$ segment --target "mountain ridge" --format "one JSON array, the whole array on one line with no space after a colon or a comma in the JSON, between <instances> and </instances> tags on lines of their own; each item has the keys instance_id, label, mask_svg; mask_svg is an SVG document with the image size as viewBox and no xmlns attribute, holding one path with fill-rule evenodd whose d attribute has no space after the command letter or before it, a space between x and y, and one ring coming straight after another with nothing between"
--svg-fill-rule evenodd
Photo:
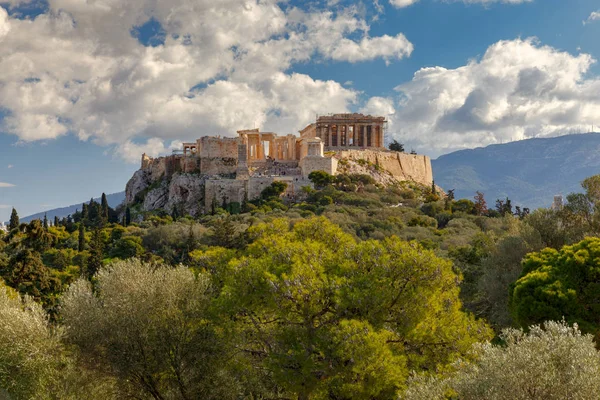
<instances>
[{"instance_id":1,"label":"mountain ridge","mask_svg":"<svg viewBox=\"0 0 600 400\"><path fill-rule=\"evenodd\" d=\"M50 222L53 220L55 216L59 218L67 217L67 216L76 212L76 210L81 209L83 203L89 202L89 200L80 203L71 205L69 206L61 207L37 213L21 218L20 219L21 222L29 222L36 219L43 219L45 214ZM110 207L114 208L121 204L125 198L125 191L115 193L106 195L108 203ZM93 199L100 203L101 197Z\"/></svg>"},{"instance_id":2,"label":"mountain ridge","mask_svg":"<svg viewBox=\"0 0 600 400\"><path fill-rule=\"evenodd\" d=\"M461 150L438 157L432 163L436 183L446 190L455 189L455 197L472 199L477 190L485 194L488 206L492 206L496 199L510 198L513 203L529 208L548 207L552 202L554 195L564 195L581 191L580 182L587 177L600 173L600 133L588 133L567 135L551 138L535 138L478 148Z\"/></svg>"}]
</instances>

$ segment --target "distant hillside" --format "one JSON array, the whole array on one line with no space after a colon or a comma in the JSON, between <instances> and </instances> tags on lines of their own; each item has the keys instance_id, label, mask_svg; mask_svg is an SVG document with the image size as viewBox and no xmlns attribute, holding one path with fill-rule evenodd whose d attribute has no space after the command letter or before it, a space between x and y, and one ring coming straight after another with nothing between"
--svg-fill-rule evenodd
<instances>
[{"instance_id":1,"label":"distant hillside","mask_svg":"<svg viewBox=\"0 0 600 400\"><path fill-rule=\"evenodd\" d=\"M67 216L76 212L76 210L81 210L83 202L77 204L65 207L53 209L28 216L20 219L21 222L29 222L35 219L43 219L45 213L51 222L55 216L62 218ZM114 208L121 204L125 198L125 192L116 193L107 195L107 200L110 207ZM96 198L95 201L100 201L100 198ZM90 202L88 200L84 202Z\"/></svg>"},{"instance_id":2,"label":"distant hillside","mask_svg":"<svg viewBox=\"0 0 600 400\"><path fill-rule=\"evenodd\" d=\"M551 204L554 195L559 194L566 195L573 192L581 192L580 182L588 176L600 174L600 133L570 135L554 138L532 139L468 150L463 150L444 155L432 161L435 182L446 190L455 189L457 198L472 198L477 190L484 192L489 207L493 205L497 198L510 198L514 204L532 208L547 207Z\"/></svg>"}]
</instances>

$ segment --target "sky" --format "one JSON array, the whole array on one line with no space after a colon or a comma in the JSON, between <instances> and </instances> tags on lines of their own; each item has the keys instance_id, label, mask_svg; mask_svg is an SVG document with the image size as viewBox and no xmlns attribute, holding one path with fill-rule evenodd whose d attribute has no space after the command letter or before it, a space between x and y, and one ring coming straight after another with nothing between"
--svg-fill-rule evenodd
<instances>
[{"instance_id":1,"label":"sky","mask_svg":"<svg viewBox=\"0 0 600 400\"><path fill-rule=\"evenodd\" d=\"M80 202L103 193L120 192L139 165L142 152L156 157L180 147L180 143L206 135L234 136L238 129L257 128L282 134L297 132L321 114L359 111L388 117L387 140L397 139L409 149L435 157L452 151L529 138L587 132L600 121L600 3L596 0L369 0L360 1L192 0L0 0L0 220L7 220L13 205L21 216Z\"/></svg>"}]
</instances>

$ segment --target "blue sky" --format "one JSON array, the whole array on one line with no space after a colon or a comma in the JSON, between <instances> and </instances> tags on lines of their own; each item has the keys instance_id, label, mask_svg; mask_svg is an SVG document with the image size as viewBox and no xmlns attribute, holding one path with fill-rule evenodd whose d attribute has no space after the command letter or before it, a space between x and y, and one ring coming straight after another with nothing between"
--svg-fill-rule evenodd
<instances>
[{"instance_id":1,"label":"blue sky","mask_svg":"<svg viewBox=\"0 0 600 400\"><path fill-rule=\"evenodd\" d=\"M458 149L532 137L549 136L588 130L600 117L600 42L600 4L591 0L535 0L512 3L484 0L449 1L423 0L402 8L399 0L352 2L337 1L289 2L237 0L209 1L176 0L157 4L148 0L97 0L84 3L76 0L53 0L46 2L15 0L0 2L0 120L0 220L6 220L13 205L22 216L122 190L138 166L141 153L164 154L177 147L179 142L210 134L233 135L236 129L255 127L286 133L299 130L318 113L360 111L386 115L390 121L389 134L419 152L433 157Z\"/></svg>"}]
</instances>

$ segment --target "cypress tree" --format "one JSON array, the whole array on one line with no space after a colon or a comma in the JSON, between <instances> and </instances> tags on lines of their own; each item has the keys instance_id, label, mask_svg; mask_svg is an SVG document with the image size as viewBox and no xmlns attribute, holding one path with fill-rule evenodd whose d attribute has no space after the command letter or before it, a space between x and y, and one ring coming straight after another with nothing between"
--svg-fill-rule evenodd
<instances>
[{"instance_id":1,"label":"cypress tree","mask_svg":"<svg viewBox=\"0 0 600 400\"><path fill-rule=\"evenodd\" d=\"M104 246L101 235L101 230L97 227L92 233L92 238L90 242L90 256L87 261L87 268L86 272L88 279L92 278L101 267L103 258Z\"/></svg>"},{"instance_id":2,"label":"cypress tree","mask_svg":"<svg viewBox=\"0 0 600 400\"><path fill-rule=\"evenodd\" d=\"M84 223L88 222L89 213L88 212L88 207L86 203L83 203L82 206L81 219Z\"/></svg>"},{"instance_id":3,"label":"cypress tree","mask_svg":"<svg viewBox=\"0 0 600 400\"><path fill-rule=\"evenodd\" d=\"M83 223L80 223L79 226L78 248L78 251L83 251L85 247L85 227Z\"/></svg>"},{"instance_id":4,"label":"cypress tree","mask_svg":"<svg viewBox=\"0 0 600 400\"><path fill-rule=\"evenodd\" d=\"M57 227L60 225L60 222L57 216L55 216L54 219L54 226Z\"/></svg>"},{"instance_id":5,"label":"cypress tree","mask_svg":"<svg viewBox=\"0 0 600 400\"><path fill-rule=\"evenodd\" d=\"M101 202L101 217L104 221L106 223L108 222L109 216L109 207L105 193L102 193Z\"/></svg>"},{"instance_id":6,"label":"cypress tree","mask_svg":"<svg viewBox=\"0 0 600 400\"><path fill-rule=\"evenodd\" d=\"M47 215L45 212L43 222L43 227L46 231L47 230L49 226L48 227L48 222Z\"/></svg>"},{"instance_id":7,"label":"cypress tree","mask_svg":"<svg viewBox=\"0 0 600 400\"><path fill-rule=\"evenodd\" d=\"M131 212L129 207L126 208L125 217L125 226L129 226L131 223Z\"/></svg>"},{"instance_id":8,"label":"cypress tree","mask_svg":"<svg viewBox=\"0 0 600 400\"><path fill-rule=\"evenodd\" d=\"M12 230L18 228L20 224L20 222L18 214L15 208L13 208L11 213L9 225L9 229Z\"/></svg>"}]
</instances>

